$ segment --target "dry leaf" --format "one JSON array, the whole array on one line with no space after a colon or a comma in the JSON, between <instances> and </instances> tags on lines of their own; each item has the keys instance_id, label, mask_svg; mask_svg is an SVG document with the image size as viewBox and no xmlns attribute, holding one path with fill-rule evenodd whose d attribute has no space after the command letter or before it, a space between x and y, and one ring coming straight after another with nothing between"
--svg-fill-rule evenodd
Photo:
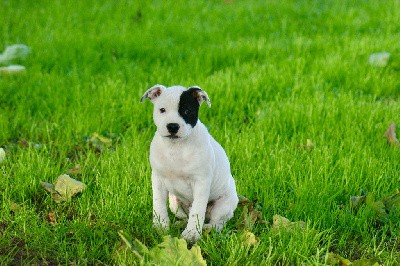
<instances>
[{"instance_id":1,"label":"dry leaf","mask_svg":"<svg viewBox=\"0 0 400 266\"><path fill-rule=\"evenodd\" d=\"M251 201L247 198L241 195L238 195L239 202L238 203L239 205L246 204L251 204Z\"/></svg>"},{"instance_id":2,"label":"dry leaf","mask_svg":"<svg viewBox=\"0 0 400 266\"><path fill-rule=\"evenodd\" d=\"M78 164L73 167L75 168L69 169L65 172L67 173L65 174L77 175L82 173L82 169L80 165Z\"/></svg>"},{"instance_id":3,"label":"dry leaf","mask_svg":"<svg viewBox=\"0 0 400 266\"><path fill-rule=\"evenodd\" d=\"M312 143L311 139L307 139L306 142L306 144L304 144L300 145L301 148L305 150L310 150L314 149L315 145Z\"/></svg>"},{"instance_id":4,"label":"dry leaf","mask_svg":"<svg viewBox=\"0 0 400 266\"><path fill-rule=\"evenodd\" d=\"M57 223L56 218L56 214L52 212L49 212L47 215L47 221L51 224L55 224Z\"/></svg>"},{"instance_id":5,"label":"dry leaf","mask_svg":"<svg viewBox=\"0 0 400 266\"><path fill-rule=\"evenodd\" d=\"M365 202L366 198L366 196L351 196L350 199L350 204L351 208L356 209L357 209L362 206Z\"/></svg>"},{"instance_id":6,"label":"dry leaf","mask_svg":"<svg viewBox=\"0 0 400 266\"><path fill-rule=\"evenodd\" d=\"M130 251L134 254L135 258L138 260L140 265L202 265L200 266L206 265L206 261L203 258L201 254L201 250L199 246L195 245L190 249L187 248L187 244L185 240L176 238L177 237L166 236L163 238L163 242L149 250L148 248L137 239L133 242L129 241L127 236L121 231L118 233L122 240Z\"/></svg>"},{"instance_id":7,"label":"dry leaf","mask_svg":"<svg viewBox=\"0 0 400 266\"><path fill-rule=\"evenodd\" d=\"M245 230L242 235L241 238L244 247L245 246L253 246L257 245L258 241L256 237L252 232Z\"/></svg>"},{"instance_id":8,"label":"dry leaf","mask_svg":"<svg viewBox=\"0 0 400 266\"><path fill-rule=\"evenodd\" d=\"M106 148L110 148L112 145L112 139L105 137L95 132L94 134L93 132L91 139L90 137L89 143L97 150L101 152L102 151Z\"/></svg>"},{"instance_id":9,"label":"dry leaf","mask_svg":"<svg viewBox=\"0 0 400 266\"><path fill-rule=\"evenodd\" d=\"M165 236L162 243L153 248L149 252L149 259L151 264L160 265L178 265L178 261L180 265L206 265L206 262L203 258L201 254L201 250L199 246L195 245L188 249L186 241L183 238L179 239L175 237Z\"/></svg>"},{"instance_id":10,"label":"dry leaf","mask_svg":"<svg viewBox=\"0 0 400 266\"><path fill-rule=\"evenodd\" d=\"M396 189L395 193L392 195L383 199L382 201L385 206L385 207L389 212L392 208L396 208L400 209L400 193L398 189Z\"/></svg>"},{"instance_id":11,"label":"dry leaf","mask_svg":"<svg viewBox=\"0 0 400 266\"><path fill-rule=\"evenodd\" d=\"M53 185L49 183L45 182L41 182L41 184L44 188L46 191L50 192L53 200L58 203L62 201L67 201L69 200L77 194L83 191L86 187L86 185L81 182L69 177L69 175L62 175L58 177Z\"/></svg>"},{"instance_id":12,"label":"dry leaf","mask_svg":"<svg viewBox=\"0 0 400 266\"><path fill-rule=\"evenodd\" d=\"M396 136L396 125L393 121L387 130L384 135L387 139L389 144L393 145L400 148L400 144Z\"/></svg>"},{"instance_id":13,"label":"dry leaf","mask_svg":"<svg viewBox=\"0 0 400 266\"><path fill-rule=\"evenodd\" d=\"M18 204L14 202L10 202L10 211L14 213L16 212L21 208L19 204L18 206Z\"/></svg>"},{"instance_id":14,"label":"dry leaf","mask_svg":"<svg viewBox=\"0 0 400 266\"><path fill-rule=\"evenodd\" d=\"M237 227L249 230L253 229L255 225L260 223L265 224L266 222L267 221L263 220L262 214L260 210L259 211L259 206L256 206L256 203L243 196L240 195L238 196L239 200L238 206L242 209L242 216L240 221L239 219L240 225L239 223Z\"/></svg>"},{"instance_id":15,"label":"dry leaf","mask_svg":"<svg viewBox=\"0 0 400 266\"><path fill-rule=\"evenodd\" d=\"M386 218L387 214L384 203L381 201L375 201L375 197L374 194L370 193L366 195L366 205L375 212L375 213L377 217L378 218L382 220Z\"/></svg>"},{"instance_id":16,"label":"dry leaf","mask_svg":"<svg viewBox=\"0 0 400 266\"><path fill-rule=\"evenodd\" d=\"M294 222L292 222L286 218L282 216L278 215L274 215L273 218L273 223L271 229L274 231L278 231L282 229L286 230L287 231L291 231L296 229L305 230L306 228L306 223L302 221Z\"/></svg>"},{"instance_id":17,"label":"dry leaf","mask_svg":"<svg viewBox=\"0 0 400 266\"><path fill-rule=\"evenodd\" d=\"M378 266L380 265L377 259L361 259L355 260L352 262L349 260L337 254L330 252L323 257L324 263L325 264L329 265L348 266Z\"/></svg>"},{"instance_id":18,"label":"dry leaf","mask_svg":"<svg viewBox=\"0 0 400 266\"><path fill-rule=\"evenodd\" d=\"M352 265L351 261L347 259L346 259L339 255L331 252L328 253L328 254L324 256L324 263L325 261L327 265L334 265L347 266Z\"/></svg>"},{"instance_id":19,"label":"dry leaf","mask_svg":"<svg viewBox=\"0 0 400 266\"><path fill-rule=\"evenodd\" d=\"M394 194L381 200L375 200L375 197L373 193L369 193L365 195L361 196L352 196L350 202L350 206L355 209L357 209L364 205L365 205L369 208L374 211L378 219L383 220L387 217L388 213L393 209L400 209L400 193L397 188Z\"/></svg>"}]
</instances>

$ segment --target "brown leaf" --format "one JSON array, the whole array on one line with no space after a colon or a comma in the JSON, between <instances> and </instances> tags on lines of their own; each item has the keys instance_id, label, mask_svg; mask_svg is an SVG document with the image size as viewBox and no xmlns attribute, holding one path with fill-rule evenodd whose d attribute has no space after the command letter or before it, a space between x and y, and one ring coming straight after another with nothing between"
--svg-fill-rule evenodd
<instances>
[{"instance_id":1,"label":"brown leaf","mask_svg":"<svg viewBox=\"0 0 400 266\"><path fill-rule=\"evenodd\" d=\"M239 219L240 224L238 224L238 227L250 230L257 224L263 224L268 223L264 220L263 219L262 214L260 210L258 210L258 208L255 203L257 201L252 201L247 198L243 196L239 195L239 209L241 206L242 210L242 216L240 220Z\"/></svg>"},{"instance_id":2,"label":"brown leaf","mask_svg":"<svg viewBox=\"0 0 400 266\"><path fill-rule=\"evenodd\" d=\"M399 148L400 148L400 143L397 138L396 135L396 131L395 133L396 127L396 125L393 121L387 130L384 135L387 139L389 144L393 145Z\"/></svg>"},{"instance_id":3,"label":"brown leaf","mask_svg":"<svg viewBox=\"0 0 400 266\"><path fill-rule=\"evenodd\" d=\"M56 214L52 212L49 212L47 215L47 221L51 224L57 224L56 218Z\"/></svg>"},{"instance_id":4,"label":"brown leaf","mask_svg":"<svg viewBox=\"0 0 400 266\"><path fill-rule=\"evenodd\" d=\"M75 167L71 169L68 169L66 172L66 174L77 175L82 173L82 169L80 165L78 164L76 165L75 166Z\"/></svg>"}]
</instances>

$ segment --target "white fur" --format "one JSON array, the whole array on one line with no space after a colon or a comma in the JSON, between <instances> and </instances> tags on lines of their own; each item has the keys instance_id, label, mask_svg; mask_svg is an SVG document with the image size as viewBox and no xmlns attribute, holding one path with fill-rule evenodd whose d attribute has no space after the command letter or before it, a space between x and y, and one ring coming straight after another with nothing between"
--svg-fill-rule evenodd
<instances>
[{"instance_id":1,"label":"white fur","mask_svg":"<svg viewBox=\"0 0 400 266\"><path fill-rule=\"evenodd\" d=\"M154 111L153 116L157 129L150 147L150 161L152 169L153 207L153 223L157 228L169 229L169 219L167 209L167 199L168 197L171 211L179 218L188 217L188 224L182 235L187 241L197 241L200 237L205 218L209 218L210 223L204 226L210 228L222 229L225 222L232 218L233 213L237 206L238 200L235 183L230 171L230 163L224 150L214 139L199 119L193 128L178 114L178 107L180 96L186 88L179 86L174 86L167 89L163 86L157 85L148 90L142 99L149 98L154 104ZM178 123L180 128L177 134L178 139L171 139L167 137L168 131L166 127L167 123ZM207 93L201 91L200 103L205 101L209 104ZM166 113L160 113L160 108L165 108Z\"/></svg>"}]
</instances>

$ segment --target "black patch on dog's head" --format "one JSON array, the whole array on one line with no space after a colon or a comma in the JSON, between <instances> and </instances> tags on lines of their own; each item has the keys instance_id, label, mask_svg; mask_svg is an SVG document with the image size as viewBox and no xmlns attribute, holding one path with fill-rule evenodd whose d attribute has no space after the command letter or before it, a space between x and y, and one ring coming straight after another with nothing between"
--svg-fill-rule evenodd
<instances>
[{"instance_id":1,"label":"black patch on dog's head","mask_svg":"<svg viewBox=\"0 0 400 266\"><path fill-rule=\"evenodd\" d=\"M195 88L190 88L182 93L180 97L178 112L187 124L189 124L193 127L195 126L198 120L198 113L200 104L199 103L197 99L197 92L201 89Z\"/></svg>"}]
</instances>

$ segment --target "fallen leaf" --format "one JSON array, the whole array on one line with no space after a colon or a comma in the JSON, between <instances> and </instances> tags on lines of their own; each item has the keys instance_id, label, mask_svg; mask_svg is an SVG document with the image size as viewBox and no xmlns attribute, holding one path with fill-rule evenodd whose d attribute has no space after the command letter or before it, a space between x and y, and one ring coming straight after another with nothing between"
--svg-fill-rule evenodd
<instances>
[{"instance_id":1,"label":"fallen leaf","mask_svg":"<svg viewBox=\"0 0 400 266\"><path fill-rule=\"evenodd\" d=\"M238 195L239 202L238 203L239 205L246 204L250 204L251 202L249 199L241 195Z\"/></svg>"},{"instance_id":2,"label":"fallen leaf","mask_svg":"<svg viewBox=\"0 0 400 266\"><path fill-rule=\"evenodd\" d=\"M386 210L390 211L393 207L394 208L400 209L400 193L398 189L396 189L395 193L392 195L383 199L382 201L385 206Z\"/></svg>"},{"instance_id":3,"label":"fallen leaf","mask_svg":"<svg viewBox=\"0 0 400 266\"><path fill-rule=\"evenodd\" d=\"M363 192L364 196L352 196L350 199L350 204L351 208L357 209L364 205L365 205L373 211L375 212L377 219L384 220L392 209L400 209L400 193L398 189L396 189L395 193L392 195L382 199L383 200L376 200L374 193L367 193Z\"/></svg>"},{"instance_id":4,"label":"fallen leaf","mask_svg":"<svg viewBox=\"0 0 400 266\"><path fill-rule=\"evenodd\" d=\"M149 251L149 259L151 264L162 265L178 265L178 261L180 265L206 265L206 262L203 258L201 254L201 250L199 246L195 245L188 249L186 241L182 238L178 239L179 238L169 236L165 236L162 243L159 244L155 247Z\"/></svg>"},{"instance_id":5,"label":"fallen leaf","mask_svg":"<svg viewBox=\"0 0 400 266\"><path fill-rule=\"evenodd\" d=\"M80 165L78 164L73 167L75 168L69 169L65 172L67 173L65 174L77 175L82 173L82 169Z\"/></svg>"},{"instance_id":6,"label":"fallen leaf","mask_svg":"<svg viewBox=\"0 0 400 266\"><path fill-rule=\"evenodd\" d=\"M135 258L139 260L140 264L143 264L145 258L144 256L148 254L149 251L147 247L142 243L139 240L135 239L133 243L130 241L124 232L120 230L118 233L118 234L128 249L132 252L135 257Z\"/></svg>"},{"instance_id":7,"label":"fallen leaf","mask_svg":"<svg viewBox=\"0 0 400 266\"><path fill-rule=\"evenodd\" d=\"M351 208L356 209L358 209L360 207L364 204L366 200L366 196L351 196L350 199L350 204Z\"/></svg>"},{"instance_id":8,"label":"fallen leaf","mask_svg":"<svg viewBox=\"0 0 400 266\"><path fill-rule=\"evenodd\" d=\"M26 68L24 66L18 65L9 65L11 66L4 67L0 67L0 74L4 75L8 75L21 74L26 72Z\"/></svg>"},{"instance_id":9,"label":"fallen leaf","mask_svg":"<svg viewBox=\"0 0 400 266\"><path fill-rule=\"evenodd\" d=\"M166 236L163 238L163 242L159 244L151 249L149 249L142 243L137 239L133 242L129 241L127 236L121 231L117 232L128 249L133 253L141 265L202 265L206 265L206 262L203 258L201 254L201 250L199 246L195 245L190 249L187 248L187 244L185 240L176 238L177 237Z\"/></svg>"},{"instance_id":10,"label":"fallen leaf","mask_svg":"<svg viewBox=\"0 0 400 266\"><path fill-rule=\"evenodd\" d=\"M393 121L387 130L384 135L387 139L389 144L393 145L400 148L400 143L396 136L396 131L395 133L396 127L396 125Z\"/></svg>"},{"instance_id":11,"label":"fallen leaf","mask_svg":"<svg viewBox=\"0 0 400 266\"><path fill-rule=\"evenodd\" d=\"M369 59L369 64L375 67L385 67L389 62L391 55L389 52L379 52L381 53L376 53L370 54Z\"/></svg>"},{"instance_id":12,"label":"fallen leaf","mask_svg":"<svg viewBox=\"0 0 400 266\"><path fill-rule=\"evenodd\" d=\"M306 223L302 221L294 222L292 222L286 218L277 214L273 216L273 223L271 229L274 231L278 231L282 229L286 230L287 231L291 231L296 229L305 230L306 228Z\"/></svg>"},{"instance_id":13,"label":"fallen leaf","mask_svg":"<svg viewBox=\"0 0 400 266\"><path fill-rule=\"evenodd\" d=\"M94 132L89 140L89 143L97 150L101 152L102 151L106 148L110 148L112 145L112 139L102 136L96 132L95 133Z\"/></svg>"},{"instance_id":14,"label":"fallen leaf","mask_svg":"<svg viewBox=\"0 0 400 266\"><path fill-rule=\"evenodd\" d=\"M375 197L374 194L370 193L368 193L366 197L366 205L375 212L376 216L380 219L384 219L387 215L384 203L381 201L375 201Z\"/></svg>"},{"instance_id":15,"label":"fallen leaf","mask_svg":"<svg viewBox=\"0 0 400 266\"><path fill-rule=\"evenodd\" d=\"M330 252L324 256L324 262L328 265L334 265L347 266L352 265L351 261L347 259L346 259L339 255L331 252Z\"/></svg>"},{"instance_id":16,"label":"fallen leaf","mask_svg":"<svg viewBox=\"0 0 400 266\"><path fill-rule=\"evenodd\" d=\"M7 46L6 48L2 54L0 54L0 64L8 64L12 62L12 61L25 59L29 54L32 50L27 46L23 44L13 44L15 45Z\"/></svg>"},{"instance_id":17,"label":"fallen leaf","mask_svg":"<svg viewBox=\"0 0 400 266\"><path fill-rule=\"evenodd\" d=\"M56 218L56 214L53 212L49 212L47 215L47 221L51 224L55 224L57 223Z\"/></svg>"},{"instance_id":18,"label":"fallen leaf","mask_svg":"<svg viewBox=\"0 0 400 266\"><path fill-rule=\"evenodd\" d=\"M10 211L14 213L16 213L21 207L20 205L14 202L10 202Z\"/></svg>"},{"instance_id":19,"label":"fallen leaf","mask_svg":"<svg viewBox=\"0 0 400 266\"><path fill-rule=\"evenodd\" d=\"M243 233L242 237L241 235L241 240L243 244L243 246L255 246L258 242L258 241L256 237L252 232L246 230Z\"/></svg>"},{"instance_id":20,"label":"fallen leaf","mask_svg":"<svg viewBox=\"0 0 400 266\"><path fill-rule=\"evenodd\" d=\"M374 258L370 259L360 259L352 261L332 252L330 252L323 256L323 260L324 264L334 266L334 265L343 266L378 266L380 265L378 260Z\"/></svg>"},{"instance_id":21,"label":"fallen leaf","mask_svg":"<svg viewBox=\"0 0 400 266\"><path fill-rule=\"evenodd\" d=\"M5 162L6 156L6 154L4 149L2 148L0 148L0 162L1 164L4 160Z\"/></svg>"},{"instance_id":22,"label":"fallen leaf","mask_svg":"<svg viewBox=\"0 0 400 266\"><path fill-rule=\"evenodd\" d=\"M263 224L267 223L264 219L263 221L262 212L259 210L261 206L257 206L257 200L252 201L247 198L243 196L240 195L238 196L239 200L238 206L242 209L242 215L240 220L239 221L238 227L243 229L252 230L255 225L258 224Z\"/></svg>"},{"instance_id":23,"label":"fallen leaf","mask_svg":"<svg viewBox=\"0 0 400 266\"><path fill-rule=\"evenodd\" d=\"M306 144L301 144L300 147L301 148L305 150L313 150L315 146L312 142L311 139L307 139L306 142Z\"/></svg>"},{"instance_id":24,"label":"fallen leaf","mask_svg":"<svg viewBox=\"0 0 400 266\"><path fill-rule=\"evenodd\" d=\"M74 179L69 176L70 175L65 175L60 175L56 180L53 186L52 184L45 182L41 182L41 184L45 190L51 193L51 196L54 201L58 203L62 201L67 201L69 200L77 194L83 191L86 187L86 185L81 182Z\"/></svg>"},{"instance_id":25,"label":"fallen leaf","mask_svg":"<svg viewBox=\"0 0 400 266\"><path fill-rule=\"evenodd\" d=\"M354 266L379 266L380 264L379 265L379 260L378 260L374 258L372 259L362 259L354 260L351 265Z\"/></svg>"}]
</instances>

